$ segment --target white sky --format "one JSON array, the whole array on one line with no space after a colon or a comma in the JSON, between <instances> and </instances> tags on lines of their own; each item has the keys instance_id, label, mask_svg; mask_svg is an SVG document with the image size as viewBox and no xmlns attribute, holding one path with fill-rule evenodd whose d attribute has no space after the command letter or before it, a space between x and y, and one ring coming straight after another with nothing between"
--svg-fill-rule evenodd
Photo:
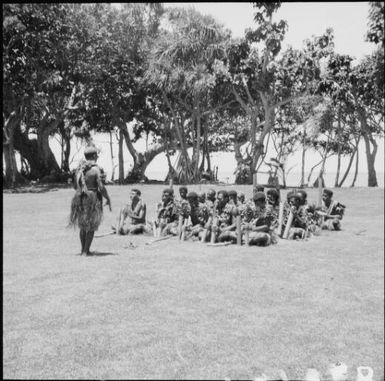
<instances>
[{"instance_id":1,"label":"white sky","mask_svg":"<svg viewBox=\"0 0 385 381\"><path fill-rule=\"evenodd\" d=\"M294 3L283 3L275 16L275 20L283 19L288 22L288 31L285 38L284 43L301 49L303 40L314 35L320 35L329 27L333 28L335 37L335 50L340 53L347 54L357 58L370 53L375 45L364 41L364 37L367 27L369 6L369 2L296 2ZM253 20L255 11L251 3L247 2L229 3L215 3L211 2L203 3L197 2L195 3L163 3L168 7L174 6L181 7L193 7L203 14L209 14L232 31L234 37L243 37L245 29L257 26Z\"/></svg>"}]
</instances>

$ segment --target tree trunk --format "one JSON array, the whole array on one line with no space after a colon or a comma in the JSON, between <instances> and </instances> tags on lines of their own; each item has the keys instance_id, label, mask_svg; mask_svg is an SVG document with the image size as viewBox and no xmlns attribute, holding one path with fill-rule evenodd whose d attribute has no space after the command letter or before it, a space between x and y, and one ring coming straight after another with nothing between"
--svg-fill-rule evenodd
<instances>
[{"instance_id":1,"label":"tree trunk","mask_svg":"<svg viewBox=\"0 0 385 381\"><path fill-rule=\"evenodd\" d=\"M185 138L183 120L181 119L182 126L180 125L180 121L165 92L163 90L162 94L164 99L166 103L170 109L172 116L172 118L176 132L178 141L179 141L181 154L183 159L183 165L185 181L189 181L193 178L194 172L191 161L188 155L187 148L187 143Z\"/></svg>"},{"instance_id":2,"label":"tree trunk","mask_svg":"<svg viewBox=\"0 0 385 381\"><path fill-rule=\"evenodd\" d=\"M338 187L339 177L340 173L341 161L341 144L338 144L338 149L337 156L338 154L337 164L337 168L335 180L334 185L334 187ZM341 129L341 113L339 109L337 125L338 123L337 132L337 141L339 141Z\"/></svg>"},{"instance_id":3,"label":"tree trunk","mask_svg":"<svg viewBox=\"0 0 385 381\"><path fill-rule=\"evenodd\" d=\"M312 167L310 171L307 179L307 183L310 184L311 177L313 172L316 167L320 165L323 161L323 159L321 159L321 161L316 164Z\"/></svg>"},{"instance_id":4,"label":"tree trunk","mask_svg":"<svg viewBox=\"0 0 385 381\"><path fill-rule=\"evenodd\" d=\"M340 149L338 149L337 164L337 168L335 180L334 185L334 187L338 187L339 178L340 174L341 160L341 154Z\"/></svg>"},{"instance_id":5,"label":"tree trunk","mask_svg":"<svg viewBox=\"0 0 385 381\"><path fill-rule=\"evenodd\" d=\"M6 185L8 186L15 187L16 184L19 176L16 163L15 152L13 145L13 138L10 137L8 143L3 144L3 151L5 166L5 177Z\"/></svg>"},{"instance_id":6,"label":"tree trunk","mask_svg":"<svg viewBox=\"0 0 385 381\"><path fill-rule=\"evenodd\" d=\"M357 179L359 163L359 155L358 144L357 146L356 159L355 168L355 172L354 177L352 182L351 187L354 187L355 185L356 179Z\"/></svg>"},{"instance_id":7,"label":"tree trunk","mask_svg":"<svg viewBox=\"0 0 385 381\"><path fill-rule=\"evenodd\" d=\"M378 185L375 167L375 159L377 151L377 144L370 134L364 132L363 136L365 144L366 152L367 163L368 173L368 187L377 187ZM372 144L373 148L373 150L371 150L370 144Z\"/></svg>"},{"instance_id":8,"label":"tree trunk","mask_svg":"<svg viewBox=\"0 0 385 381\"><path fill-rule=\"evenodd\" d=\"M66 131L63 137L61 138L64 138L65 147L64 145L64 153L62 169L67 172L69 171L69 162L71 150L71 135L69 131Z\"/></svg>"},{"instance_id":9,"label":"tree trunk","mask_svg":"<svg viewBox=\"0 0 385 381\"><path fill-rule=\"evenodd\" d=\"M348 166L343 177L340 182L339 181L338 187L342 187L342 186L346 179L350 171L353 161L354 158L357 153L358 156L358 147L360 139L360 137L358 137L358 139L356 141L355 147L353 152L351 156L349 161Z\"/></svg>"},{"instance_id":10,"label":"tree trunk","mask_svg":"<svg viewBox=\"0 0 385 381\"><path fill-rule=\"evenodd\" d=\"M148 166L154 159L157 155L165 151L165 144L158 143L149 148L145 153L138 153L137 158L132 169L126 178L132 181L137 181L146 180L145 172Z\"/></svg>"},{"instance_id":11,"label":"tree trunk","mask_svg":"<svg viewBox=\"0 0 385 381\"><path fill-rule=\"evenodd\" d=\"M122 129L120 129L119 132L119 150L118 154L119 166L119 183L122 184L123 184L124 180L124 164L123 149L123 145L124 135Z\"/></svg>"},{"instance_id":12,"label":"tree trunk","mask_svg":"<svg viewBox=\"0 0 385 381\"><path fill-rule=\"evenodd\" d=\"M14 132L20 120L19 116L15 111L10 114L8 118L3 120L3 151L5 166L5 179L6 185L10 186L13 188L16 184L19 176L16 163L14 143Z\"/></svg>"},{"instance_id":13,"label":"tree trunk","mask_svg":"<svg viewBox=\"0 0 385 381\"><path fill-rule=\"evenodd\" d=\"M60 173L60 168L50 148L49 143L49 137L52 132L57 128L60 121L56 120L49 121L44 118L41 122L39 126L37 137L37 143L39 158L41 160L43 169L43 175L49 175L52 171L56 173Z\"/></svg>"},{"instance_id":14,"label":"tree trunk","mask_svg":"<svg viewBox=\"0 0 385 381\"><path fill-rule=\"evenodd\" d=\"M114 179L115 165L113 151L113 145L112 132L110 129L109 133L110 137L109 142L110 146L111 162L112 173L111 176L111 180L113 183Z\"/></svg>"},{"instance_id":15,"label":"tree trunk","mask_svg":"<svg viewBox=\"0 0 385 381\"><path fill-rule=\"evenodd\" d=\"M361 133L364 139L365 145L367 162L368 174L368 187L377 187L378 185L375 167L375 159L377 152L378 147L376 142L373 136L367 123L366 115L364 110L359 110L359 113L361 125ZM370 148L372 144L373 149Z\"/></svg>"},{"instance_id":16,"label":"tree trunk","mask_svg":"<svg viewBox=\"0 0 385 381\"><path fill-rule=\"evenodd\" d=\"M193 180L197 180L199 177L199 164L200 154L201 144L200 139L201 141L201 119L199 105L198 103L197 108L196 118L197 134L197 138L196 155L196 159L194 175L195 179Z\"/></svg>"},{"instance_id":17,"label":"tree trunk","mask_svg":"<svg viewBox=\"0 0 385 381\"><path fill-rule=\"evenodd\" d=\"M19 125L14 128L14 146L29 163L31 170L31 178L37 179L48 175L53 171L60 174L60 168L49 146L49 137L63 120L59 119L49 121L47 118L43 118L39 125L37 133L37 139L28 139L28 131L22 133Z\"/></svg>"},{"instance_id":18,"label":"tree trunk","mask_svg":"<svg viewBox=\"0 0 385 381\"><path fill-rule=\"evenodd\" d=\"M335 187L342 187L342 186L348 175L348 174L350 171L354 157L356 153L356 148L351 155L349 161L347 168L341 180L338 184L335 184Z\"/></svg>"},{"instance_id":19,"label":"tree trunk","mask_svg":"<svg viewBox=\"0 0 385 381\"><path fill-rule=\"evenodd\" d=\"M301 187L304 187L305 183L305 161L306 143L306 129L304 125L303 132L302 151L301 170Z\"/></svg>"}]
</instances>

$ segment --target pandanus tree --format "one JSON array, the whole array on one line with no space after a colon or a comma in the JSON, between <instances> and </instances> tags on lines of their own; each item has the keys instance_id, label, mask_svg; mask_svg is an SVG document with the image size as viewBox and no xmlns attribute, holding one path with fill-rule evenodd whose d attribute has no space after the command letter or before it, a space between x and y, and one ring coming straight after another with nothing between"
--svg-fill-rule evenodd
<instances>
[{"instance_id":1,"label":"pandanus tree","mask_svg":"<svg viewBox=\"0 0 385 381\"><path fill-rule=\"evenodd\" d=\"M215 92L215 73L213 69L214 60L222 58L226 43L230 37L229 32L225 30L210 17L201 15L193 9L169 9L165 22L166 28L157 40L156 46L151 54L149 68L146 76L149 83L155 84L162 95L164 103L168 110L173 129L180 145L180 165L183 169L180 173L180 181L188 182L200 180L200 170L205 167L201 160L207 160L207 139L208 139L206 118L226 103ZM189 146L193 149L191 158L188 151ZM206 155L201 155L203 150Z\"/></svg>"}]
</instances>

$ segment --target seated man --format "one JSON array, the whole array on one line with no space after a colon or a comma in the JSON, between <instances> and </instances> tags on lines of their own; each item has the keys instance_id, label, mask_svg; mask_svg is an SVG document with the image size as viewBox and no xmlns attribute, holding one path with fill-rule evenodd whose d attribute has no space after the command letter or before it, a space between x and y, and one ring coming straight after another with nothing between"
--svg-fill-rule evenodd
<instances>
[{"instance_id":1,"label":"seated man","mask_svg":"<svg viewBox=\"0 0 385 381\"><path fill-rule=\"evenodd\" d=\"M190 205L187 199L187 194L188 192L187 187L183 186L182 185L179 189L180 199L175 200L174 202L177 209L178 215L179 215L183 216L183 220L189 217L190 213Z\"/></svg>"},{"instance_id":2,"label":"seated man","mask_svg":"<svg viewBox=\"0 0 385 381\"><path fill-rule=\"evenodd\" d=\"M243 192L239 192L237 198L237 205L244 205L245 203L245 194Z\"/></svg>"},{"instance_id":3,"label":"seated man","mask_svg":"<svg viewBox=\"0 0 385 381\"><path fill-rule=\"evenodd\" d=\"M198 196L195 192L191 192L186 196L190 204L190 208L191 212L190 216L191 220L191 225L188 230L189 230L189 236L201 238L201 233L205 230L205 226L208 221L210 215L209 210L206 204L198 202Z\"/></svg>"},{"instance_id":4,"label":"seated man","mask_svg":"<svg viewBox=\"0 0 385 381\"><path fill-rule=\"evenodd\" d=\"M304 238L306 233L307 223L307 219L306 212L302 209L300 209L300 203L301 197L298 193L294 192L289 192L287 196L288 202L285 204L283 218L283 232L285 232L286 228L289 218L290 213L292 213L293 217L289 231L288 239L295 239Z\"/></svg>"},{"instance_id":5,"label":"seated man","mask_svg":"<svg viewBox=\"0 0 385 381\"><path fill-rule=\"evenodd\" d=\"M117 221L116 226L111 227L117 234L121 235L136 234L140 234L145 231L146 219L146 205L143 201L141 197L141 191L137 189L132 189L130 196L130 202L124 207L120 211Z\"/></svg>"},{"instance_id":6,"label":"seated man","mask_svg":"<svg viewBox=\"0 0 385 381\"><path fill-rule=\"evenodd\" d=\"M299 209L300 214L306 217L307 221L307 227L309 235L313 234L314 235L320 235L320 217L315 213L316 207L314 204L308 204L307 199L307 192L301 189L296 192L300 196Z\"/></svg>"},{"instance_id":7,"label":"seated man","mask_svg":"<svg viewBox=\"0 0 385 381\"><path fill-rule=\"evenodd\" d=\"M268 207L269 205L275 208L278 207L279 207L280 194L279 193L276 189L272 188L269 188L266 193L266 199Z\"/></svg>"},{"instance_id":8,"label":"seated man","mask_svg":"<svg viewBox=\"0 0 385 381\"><path fill-rule=\"evenodd\" d=\"M215 205L216 201L216 191L214 189L210 189L207 193L206 200L206 204L211 211L212 211Z\"/></svg>"},{"instance_id":9,"label":"seated man","mask_svg":"<svg viewBox=\"0 0 385 381\"><path fill-rule=\"evenodd\" d=\"M198 199L199 203L205 203L206 201L206 194L204 192L200 192L198 195ZM188 196L187 197L188 199Z\"/></svg>"},{"instance_id":10,"label":"seated man","mask_svg":"<svg viewBox=\"0 0 385 381\"><path fill-rule=\"evenodd\" d=\"M213 224L212 234L214 234L218 242L232 241L234 244L237 240L236 227L236 222L237 210L236 206L231 203L227 192L223 190L218 192L216 208L214 209Z\"/></svg>"},{"instance_id":11,"label":"seated man","mask_svg":"<svg viewBox=\"0 0 385 381\"><path fill-rule=\"evenodd\" d=\"M332 200L333 195L332 191L328 189L324 189L322 196L322 206L320 210L316 211L317 214L322 217L323 221L321 224L322 230L341 230L341 221L343 217L344 213L345 207L344 205L336 201Z\"/></svg>"},{"instance_id":12,"label":"seated man","mask_svg":"<svg viewBox=\"0 0 385 381\"><path fill-rule=\"evenodd\" d=\"M262 246L267 246L272 243L276 243L273 233L272 227L277 219L270 218L273 216L269 212L266 207L266 198L264 192L256 192L253 197L254 205L254 215L249 225L250 226L249 239L249 245Z\"/></svg>"},{"instance_id":13,"label":"seated man","mask_svg":"<svg viewBox=\"0 0 385 381\"><path fill-rule=\"evenodd\" d=\"M228 193L229 201L229 203L235 206L237 206L238 202L237 193L238 192L234 190L230 190Z\"/></svg>"},{"instance_id":14,"label":"seated man","mask_svg":"<svg viewBox=\"0 0 385 381\"><path fill-rule=\"evenodd\" d=\"M178 213L173 197L173 189L168 188L163 191L162 196L162 202L158 204L156 214L155 227L160 230L160 236L168 235L169 234L174 235L178 235Z\"/></svg>"}]
</instances>

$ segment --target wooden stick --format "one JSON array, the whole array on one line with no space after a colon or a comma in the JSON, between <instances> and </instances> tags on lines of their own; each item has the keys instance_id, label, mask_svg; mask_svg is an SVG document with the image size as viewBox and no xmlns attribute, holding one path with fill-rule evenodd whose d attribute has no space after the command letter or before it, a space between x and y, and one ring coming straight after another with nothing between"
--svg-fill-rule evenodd
<instances>
[{"instance_id":1,"label":"wooden stick","mask_svg":"<svg viewBox=\"0 0 385 381\"><path fill-rule=\"evenodd\" d=\"M206 245L212 247L219 246L217 247L222 246L227 246L233 244L230 240L229 242L225 242L213 243L209 243Z\"/></svg>"},{"instance_id":2,"label":"wooden stick","mask_svg":"<svg viewBox=\"0 0 385 381\"><path fill-rule=\"evenodd\" d=\"M291 210L286 224L284 233L283 234L283 238L286 239L288 238L289 234L289 230L290 230L294 215L292 211Z\"/></svg>"},{"instance_id":3,"label":"wooden stick","mask_svg":"<svg viewBox=\"0 0 385 381\"><path fill-rule=\"evenodd\" d=\"M170 178L169 183L169 188L173 189L173 178Z\"/></svg>"},{"instance_id":4,"label":"wooden stick","mask_svg":"<svg viewBox=\"0 0 385 381\"><path fill-rule=\"evenodd\" d=\"M98 235L93 236L96 238L99 238L107 236L116 234L116 231L112 231L110 232Z\"/></svg>"},{"instance_id":5,"label":"wooden stick","mask_svg":"<svg viewBox=\"0 0 385 381\"><path fill-rule=\"evenodd\" d=\"M282 235L283 218L284 208L284 203L285 202L281 201L279 206L279 210L278 227L278 236L281 237Z\"/></svg>"},{"instance_id":6,"label":"wooden stick","mask_svg":"<svg viewBox=\"0 0 385 381\"><path fill-rule=\"evenodd\" d=\"M181 239L183 227L184 219L182 215L179 215L178 222L178 236L179 240Z\"/></svg>"},{"instance_id":7,"label":"wooden stick","mask_svg":"<svg viewBox=\"0 0 385 381\"><path fill-rule=\"evenodd\" d=\"M208 227L207 229L204 229L201 240L202 243L205 243L207 235L209 231ZM212 217L209 217L207 224L207 226L212 226Z\"/></svg>"},{"instance_id":8,"label":"wooden stick","mask_svg":"<svg viewBox=\"0 0 385 381\"><path fill-rule=\"evenodd\" d=\"M146 243L146 245L151 245L153 243L161 241L172 238L173 237L175 236L171 235L166 235L168 236L161 237Z\"/></svg>"},{"instance_id":9,"label":"wooden stick","mask_svg":"<svg viewBox=\"0 0 385 381\"><path fill-rule=\"evenodd\" d=\"M248 245L249 245L249 232L250 226L248 222L245 226L245 244Z\"/></svg>"},{"instance_id":10,"label":"wooden stick","mask_svg":"<svg viewBox=\"0 0 385 381\"><path fill-rule=\"evenodd\" d=\"M241 224L241 216L239 215L237 216L236 217L236 223L237 241L237 245L241 246L242 245L242 241Z\"/></svg>"},{"instance_id":11,"label":"wooden stick","mask_svg":"<svg viewBox=\"0 0 385 381\"><path fill-rule=\"evenodd\" d=\"M179 238L183 241L184 241L186 236L186 232L189 220L188 219L187 217L184 222L184 224L182 228L181 238Z\"/></svg>"},{"instance_id":12,"label":"wooden stick","mask_svg":"<svg viewBox=\"0 0 385 381\"><path fill-rule=\"evenodd\" d=\"M210 243L213 244L215 243L217 227L217 221L218 221L217 217L214 217L213 219L211 232Z\"/></svg>"},{"instance_id":13,"label":"wooden stick","mask_svg":"<svg viewBox=\"0 0 385 381\"><path fill-rule=\"evenodd\" d=\"M153 236L156 237L157 237L157 229L156 222L154 219L152 226L153 232Z\"/></svg>"},{"instance_id":14,"label":"wooden stick","mask_svg":"<svg viewBox=\"0 0 385 381\"><path fill-rule=\"evenodd\" d=\"M254 191L257 185L257 173L253 173L253 189Z\"/></svg>"}]
</instances>

